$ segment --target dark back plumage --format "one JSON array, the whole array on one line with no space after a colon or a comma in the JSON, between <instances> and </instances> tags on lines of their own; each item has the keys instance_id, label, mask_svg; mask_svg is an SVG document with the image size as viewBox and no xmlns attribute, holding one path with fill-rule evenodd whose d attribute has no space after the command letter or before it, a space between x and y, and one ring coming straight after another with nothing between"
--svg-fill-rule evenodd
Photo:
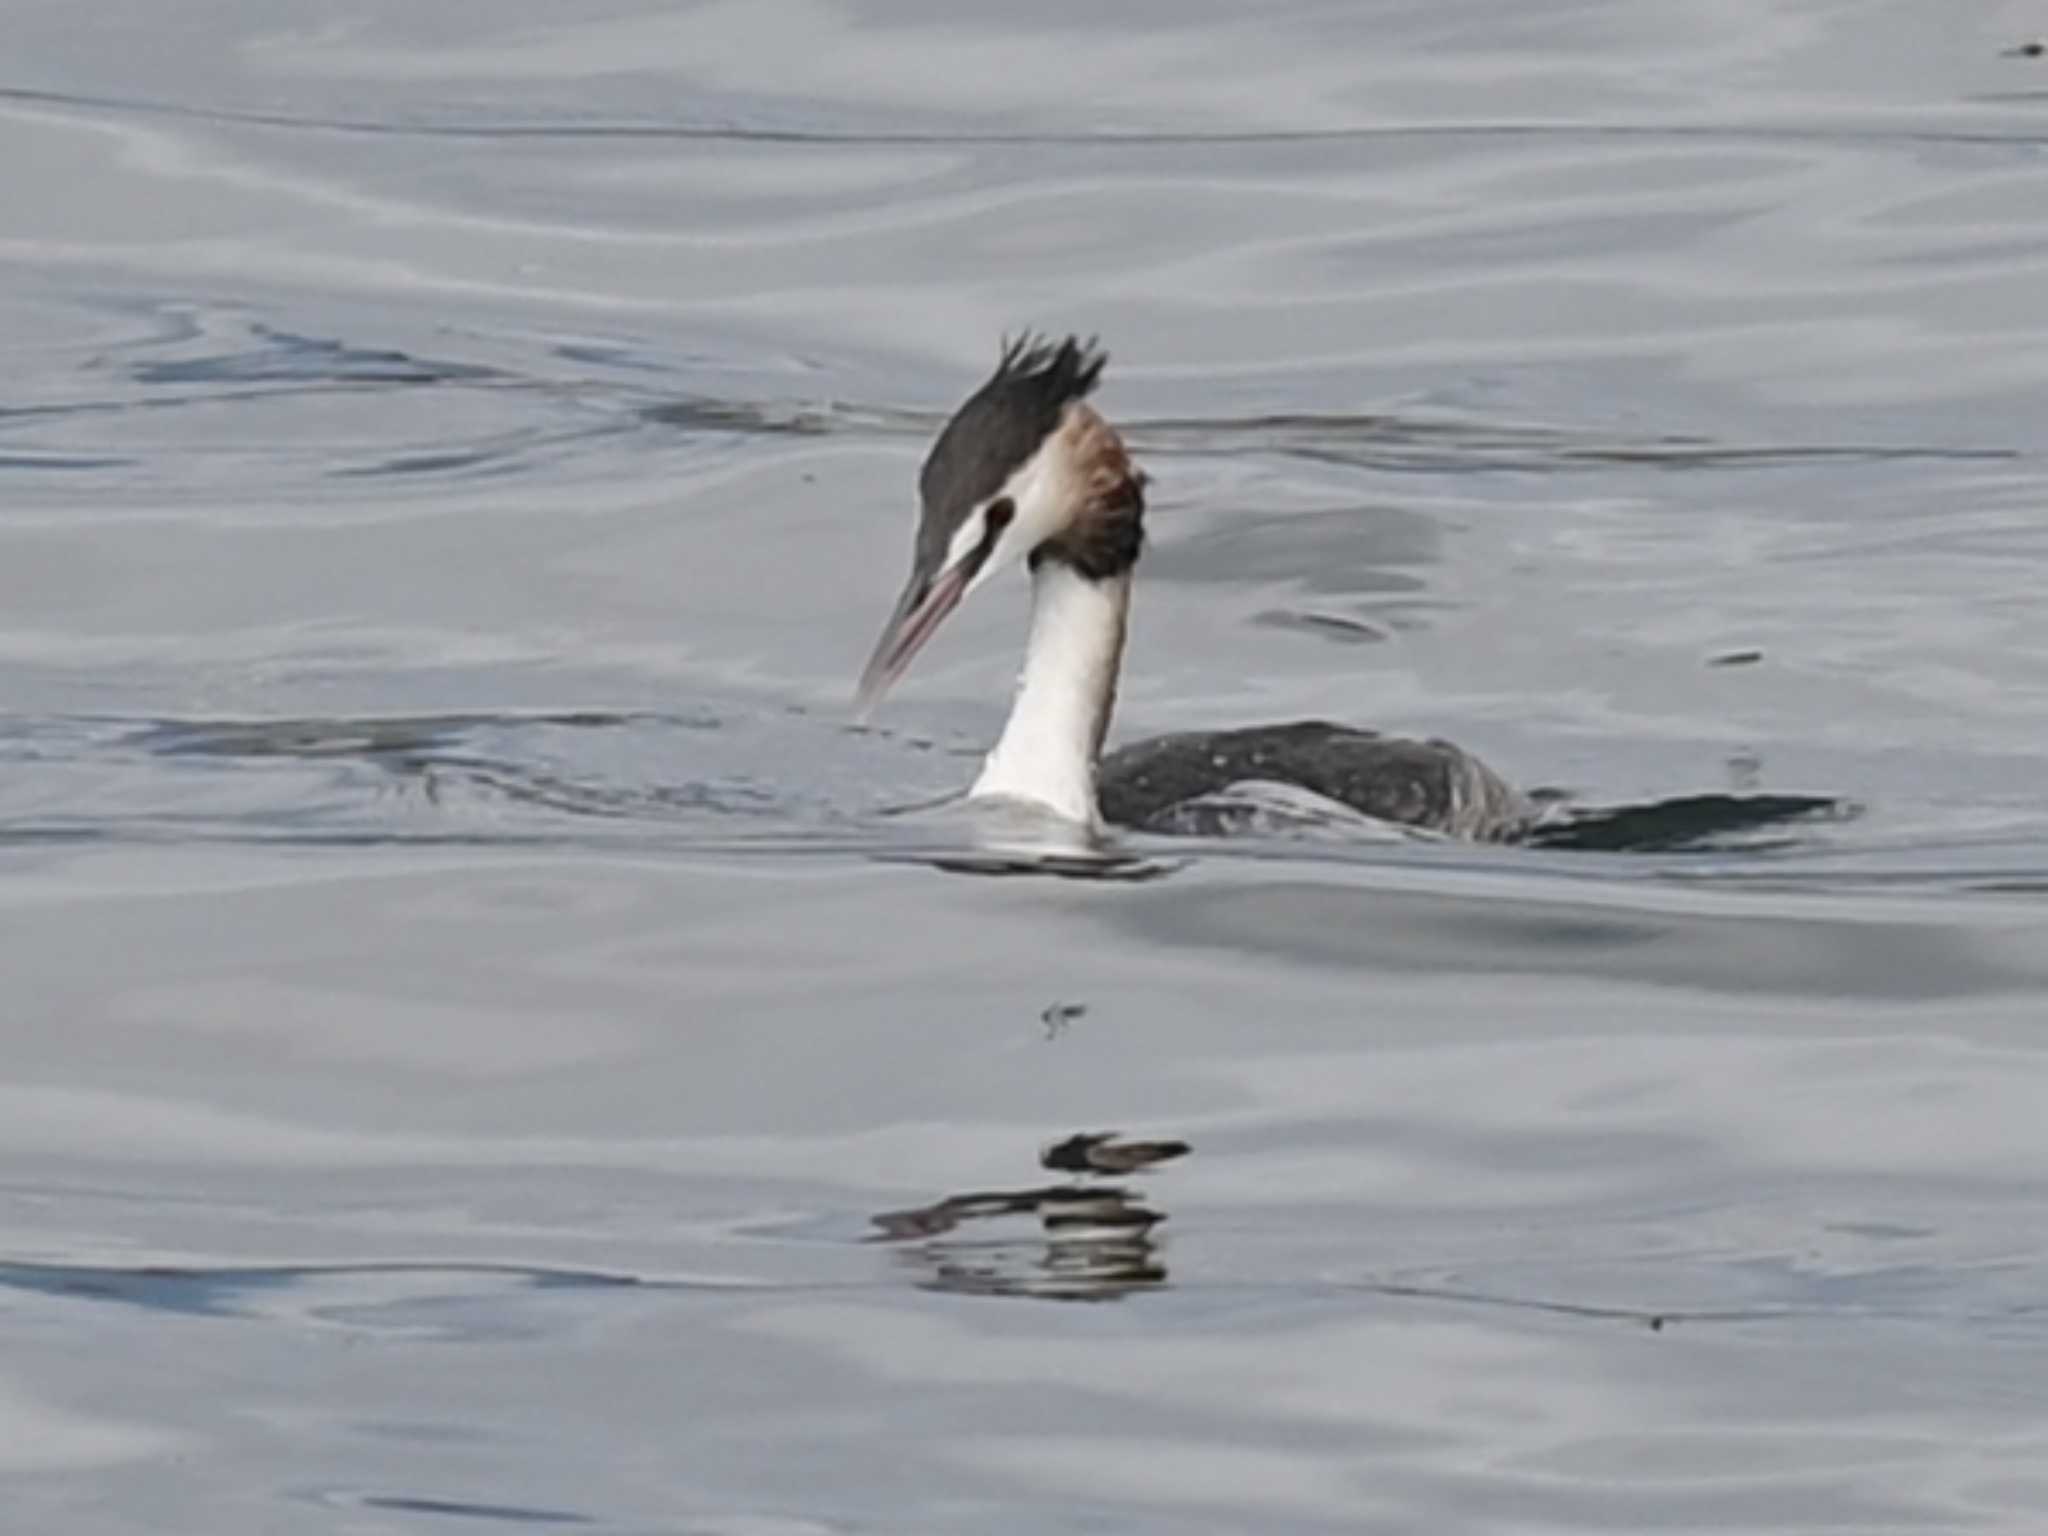
<instances>
[{"instance_id":1,"label":"dark back plumage","mask_svg":"<svg viewBox=\"0 0 2048 1536\"><path fill-rule=\"evenodd\" d=\"M974 507L989 499L1059 426L1066 408L1093 392L1108 358L1092 338L1084 343L1071 336L1056 343L1030 334L1005 342L995 372L954 414L932 447L920 475L922 510L916 555L921 569L936 569L956 529Z\"/></svg>"}]
</instances>

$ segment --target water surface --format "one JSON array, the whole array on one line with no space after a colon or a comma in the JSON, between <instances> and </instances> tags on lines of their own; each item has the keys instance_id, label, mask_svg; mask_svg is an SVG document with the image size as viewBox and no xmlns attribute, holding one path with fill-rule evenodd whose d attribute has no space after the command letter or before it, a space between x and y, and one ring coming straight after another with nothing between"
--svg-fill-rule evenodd
<instances>
[{"instance_id":1,"label":"water surface","mask_svg":"<svg viewBox=\"0 0 2048 1536\"><path fill-rule=\"evenodd\" d=\"M9 1069L0 1088L0 1470L24 1528L72 1531L1154 1532L2037 1530L2048 1511L2048 1225L2041 1208L2048 829L2039 771L2048 679L2040 424L2048 415L2048 92L2026 7L1737 3L1034 7L1027 17L828 3L443 7L242 2L171 21L151 7L19 7L0 84L0 953ZM1022 626L1021 582L959 614L869 730L847 722L850 682L900 581L924 443L1017 327L1100 332L1115 356L1103 397L1155 479L1121 732L1313 714L1457 739L1519 781L1603 805L1724 791L1836 795L1859 812L1676 851L1605 853L1280 839L1138 845L1119 879L986 878L945 827L880 813L964 784L999 720Z\"/></svg>"}]
</instances>

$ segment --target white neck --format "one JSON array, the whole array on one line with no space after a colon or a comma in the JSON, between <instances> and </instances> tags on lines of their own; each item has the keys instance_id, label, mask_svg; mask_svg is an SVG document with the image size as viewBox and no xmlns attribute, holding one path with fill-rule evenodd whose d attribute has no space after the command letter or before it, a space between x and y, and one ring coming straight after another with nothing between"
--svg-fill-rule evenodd
<instances>
[{"instance_id":1,"label":"white neck","mask_svg":"<svg viewBox=\"0 0 2048 1536\"><path fill-rule=\"evenodd\" d=\"M1064 818L1093 827L1100 825L1095 788L1096 763L1112 710L1125 635L1130 586L1129 573L1092 581L1059 560L1047 559L1033 573L1033 618L1020 684L1006 725L970 792L970 798L1005 797L1036 802Z\"/></svg>"}]
</instances>

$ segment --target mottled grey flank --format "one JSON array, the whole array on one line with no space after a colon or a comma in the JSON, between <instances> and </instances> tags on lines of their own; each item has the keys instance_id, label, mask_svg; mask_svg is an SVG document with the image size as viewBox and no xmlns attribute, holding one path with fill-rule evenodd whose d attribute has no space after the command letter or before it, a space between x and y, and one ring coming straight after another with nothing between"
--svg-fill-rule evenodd
<instances>
[{"instance_id":1,"label":"mottled grey flank","mask_svg":"<svg viewBox=\"0 0 2048 1536\"><path fill-rule=\"evenodd\" d=\"M1207 732L1172 733L1131 743L1103 757L1098 786L1103 816L1114 825L1161 830L1177 805L1249 780L1275 780L1301 787L1384 822L1484 841L1510 840L1528 827L1535 813L1527 801L1480 760L1449 742L1412 740L1311 720Z\"/></svg>"}]
</instances>

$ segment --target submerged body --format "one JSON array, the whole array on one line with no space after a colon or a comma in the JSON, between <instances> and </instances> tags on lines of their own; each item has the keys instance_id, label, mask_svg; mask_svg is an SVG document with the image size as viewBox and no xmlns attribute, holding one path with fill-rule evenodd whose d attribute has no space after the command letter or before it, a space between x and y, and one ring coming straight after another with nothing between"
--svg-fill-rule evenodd
<instances>
[{"instance_id":1,"label":"submerged body","mask_svg":"<svg viewBox=\"0 0 2048 1536\"><path fill-rule=\"evenodd\" d=\"M1521 835L1534 821L1531 805L1482 762L1449 743L1386 737L1321 721L1300 721L1150 738L1102 758L1127 631L1133 573L1143 547L1144 479L1114 430L1087 402L1107 358L1070 337L1056 346L1027 339L1005 347L995 373L942 429L920 476L922 504L911 576L860 683L859 708L869 709L956 605L1004 565L1025 559L1033 576L1033 618L1017 695L1003 731L969 792L969 799L1021 801L1093 831L1107 822L1161 832L1197 829L1177 809L1246 782L1290 786L1383 822L1469 839L1496 840Z\"/></svg>"}]
</instances>

